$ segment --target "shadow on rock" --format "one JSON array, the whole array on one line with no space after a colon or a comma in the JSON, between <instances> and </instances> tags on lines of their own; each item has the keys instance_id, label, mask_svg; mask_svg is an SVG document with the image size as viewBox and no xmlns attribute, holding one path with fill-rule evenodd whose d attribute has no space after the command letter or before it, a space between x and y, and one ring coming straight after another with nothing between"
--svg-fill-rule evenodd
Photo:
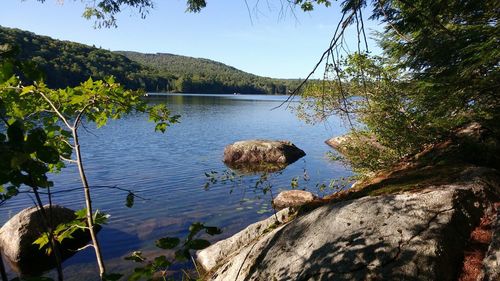
<instances>
[{"instance_id":1,"label":"shadow on rock","mask_svg":"<svg viewBox=\"0 0 500 281\"><path fill-rule=\"evenodd\" d=\"M48 270L54 268L56 264L54 254L47 255L45 247L39 250L39 245L34 244L34 241L41 237L44 232L44 220L40 211L35 207L31 207L23 210L10 219L0 230L0 241L1 247L7 262L13 270L23 276L37 276ZM90 239L90 235L87 231L81 230L77 230L72 234L72 238L68 238L63 240L59 247L63 261L74 255L78 249L86 245ZM50 207L47 205L43 207L50 221L50 225L54 227L58 225L72 222L76 217L73 210L57 205ZM100 227L96 229L99 231Z\"/></svg>"}]
</instances>

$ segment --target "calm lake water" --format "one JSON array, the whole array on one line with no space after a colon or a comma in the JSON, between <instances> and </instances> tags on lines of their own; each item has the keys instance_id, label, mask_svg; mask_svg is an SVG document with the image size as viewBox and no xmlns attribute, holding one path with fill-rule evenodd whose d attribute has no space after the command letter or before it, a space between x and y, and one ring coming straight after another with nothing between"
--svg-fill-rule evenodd
<instances>
[{"instance_id":1,"label":"calm lake water","mask_svg":"<svg viewBox=\"0 0 500 281\"><path fill-rule=\"evenodd\" d=\"M83 157L90 184L97 187L92 190L94 207L111 215L109 222L99 234L109 272L125 272L134 267L134 263L122 259L134 250L142 250L147 257L165 253L154 247L154 240L166 236L184 237L189 224L198 221L221 227L225 233L209 239L216 241L232 235L248 225L273 214L270 208L271 194L254 187L261 175L237 175L232 180L210 184L208 189L203 188L208 181L206 174L215 171L222 174L229 169L222 162L224 146L239 140L252 139L268 139L289 140L305 151L307 155L280 172L269 175L265 185L271 185L274 196L281 190L291 189L291 180L296 177L300 189L310 190L320 195L332 192L328 188L323 191L317 187L322 184L329 185L331 179L349 175L350 171L340 164L329 161L326 155L330 148L323 142L328 138L346 132L340 120L332 118L326 123L311 125L297 119L293 113L284 106L271 110L285 100L287 96L207 95L182 95L178 94L149 99L153 102L166 102L172 112L181 115L180 123L169 128L165 134L154 133L154 124L148 122L146 115L132 115L110 123L99 130L91 124L81 134ZM75 167L68 166L62 173L52 176L55 183L53 199L56 203L75 209L84 208L81 190L67 191L81 186ZM66 280L92 280L98 277L92 249L88 248L64 262ZM0 220L2 224L18 211L32 204L32 199L25 194L21 194L1 207ZM126 192L97 186L116 186L133 191L144 199L136 198L134 206L130 209L125 206Z\"/></svg>"}]
</instances>

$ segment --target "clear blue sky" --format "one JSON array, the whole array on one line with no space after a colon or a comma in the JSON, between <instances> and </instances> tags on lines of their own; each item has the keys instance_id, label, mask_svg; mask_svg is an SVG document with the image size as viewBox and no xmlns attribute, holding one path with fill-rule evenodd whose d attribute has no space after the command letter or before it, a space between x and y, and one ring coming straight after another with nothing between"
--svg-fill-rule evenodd
<instances>
[{"instance_id":1,"label":"clear blue sky","mask_svg":"<svg viewBox=\"0 0 500 281\"><path fill-rule=\"evenodd\" d=\"M18 28L59 39L78 42L111 50L125 50L152 53L160 52L212 59L258 75L276 78L302 78L307 75L327 47L340 16L339 8L335 6L330 8L318 7L314 11L306 13L296 8L295 16L288 10L284 16L280 13L281 7L280 1L261 1L256 9L255 1L249 0L251 18L244 0L216 1L207 1L207 7L198 14L185 13L186 0L172 0L156 1L156 6L144 20L134 9L127 9L118 14L118 28L104 29L93 29L93 21L86 20L81 17L84 7L80 1L65 0L62 6L58 0L48 0L43 4L33 0L2 0L2 9L0 13L0 25ZM376 23L370 22L367 30L380 29ZM355 37L352 33L348 37L351 44L355 44ZM321 77L320 70L315 77ZM373 43L370 47L376 51Z\"/></svg>"}]
</instances>

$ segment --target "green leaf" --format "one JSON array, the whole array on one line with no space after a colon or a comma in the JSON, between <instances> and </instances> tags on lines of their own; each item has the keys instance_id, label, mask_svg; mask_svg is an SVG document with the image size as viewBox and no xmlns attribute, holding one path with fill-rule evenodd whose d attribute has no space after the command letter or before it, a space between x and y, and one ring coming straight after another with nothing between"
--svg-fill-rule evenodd
<instances>
[{"instance_id":1,"label":"green leaf","mask_svg":"<svg viewBox=\"0 0 500 281\"><path fill-rule=\"evenodd\" d=\"M172 249L179 245L180 241L180 239L175 237L164 237L166 238L162 238L156 241L156 246L163 249Z\"/></svg>"},{"instance_id":2,"label":"green leaf","mask_svg":"<svg viewBox=\"0 0 500 281\"><path fill-rule=\"evenodd\" d=\"M222 233L222 230L220 228L216 227L205 227L205 230L207 234L212 235L217 235Z\"/></svg>"},{"instance_id":3,"label":"green leaf","mask_svg":"<svg viewBox=\"0 0 500 281\"><path fill-rule=\"evenodd\" d=\"M96 225L100 225L107 224L107 220L109 219L110 215L108 214L102 213L98 210L96 210L94 214L94 224Z\"/></svg>"},{"instance_id":4,"label":"green leaf","mask_svg":"<svg viewBox=\"0 0 500 281\"><path fill-rule=\"evenodd\" d=\"M153 267L155 267L157 269L164 269L168 268L171 264L171 262L167 260L166 256L164 256L163 255L155 258L153 262Z\"/></svg>"},{"instance_id":5,"label":"green leaf","mask_svg":"<svg viewBox=\"0 0 500 281\"><path fill-rule=\"evenodd\" d=\"M39 249L41 249L47 245L49 244L49 237L47 233L42 233L42 235L31 244L38 245Z\"/></svg>"},{"instance_id":6,"label":"green leaf","mask_svg":"<svg viewBox=\"0 0 500 281\"><path fill-rule=\"evenodd\" d=\"M304 11L312 11L314 8L311 2L307 1L305 2L301 5L301 9Z\"/></svg>"},{"instance_id":7,"label":"green leaf","mask_svg":"<svg viewBox=\"0 0 500 281\"><path fill-rule=\"evenodd\" d=\"M104 275L102 280L105 281L115 281L120 279L123 275L124 274L113 273L109 273Z\"/></svg>"},{"instance_id":8,"label":"green leaf","mask_svg":"<svg viewBox=\"0 0 500 281\"><path fill-rule=\"evenodd\" d=\"M128 280L131 281L135 281L140 279L144 277L145 278L147 278L151 276L152 275L151 268L149 267L137 267L139 268L135 268L133 273L129 276Z\"/></svg>"},{"instance_id":9,"label":"green leaf","mask_svg":"<svg viewBox=\"0 0 500 281\"><path fill-rule=\"evenodd\" d=\"M175 259L180 262L182 262L190 259L190 257L191 257L188 249L180 249L175 252Z\"/></svg>"},{"instance_id":10,"label":"green leaf","mask_svg":"<svg viewBox=\"0 0 500 281\"><path fill-rule=\"evenodd\" d=\"M85 208L83 209L82 209L75 211L76 219L85 219L86 217L87 209Z\"/></svg>"},{"instance_id":11,"label":"green leaf","mask_svg":"<svg viewBox=\"0 0 500 281\"><path fill-rule=\"evenodd\" d=\"M7 130L7 134L10 143L20 145L23 143L24 139L24 132L22 123L20 121L16 120L15 122L10 125L9 126Z\"/></svg>"},{"instance_id":12,"label":"green leaf","mask_svg":"<svg viewBox=\"0 0 500 281\"><path fill-rule=\"evenodd\" d=\"M45 132L42 128L35 128L29 132L27 139L24 146L25 151L30 153L42 148L45 143L47 139L47 136Z\"/></svg>"},{"instance_id":13,"label":"green leaf","mask_svg":"<svg viewBox=\"0 0 500 281\"><path fill-rule=\"evenodd\" d=\"M48 146L41 146L36 152L38 159L46 163L54 164L59 162L60 160L58 151L52 147Z\"/></svg>"},{"instance_id":14,"label":"green leaf","mask_svg":"<svg viewBox=\"0 0 500 281\"><path fill-rule=\"evenodd\" d=\"M196 250L201 250L208 247L211 243L209 241L202 239L196 239L191 241L186 245L189 249Z\"/></svg>"},{"instance_id":15,"label":"green leaf","mask_svg":"<svg viewBox=\"0 0 500 281\"><path fill-rule=\"evenodd\" d=\"M11 161L11 167L17 169L21 169L21 168L26 162L30 160L30 157L27 155L23 153L16 153L12 156Z\"/></svg>"},{"instance_id":16,"label":"green leaf","mask_svg":"<svg viewBox=\"0 0 500 281\"><path fill-rule=\"evenodd\" d=\"M72 137L72 133L69 131L64 130L60 130L60 134L65 137L67 138L71 138Z\"/></svg>"},{"instance_id":17,"label":"green leaf","mask_svg":"<svg viewBox=\"0 0 500 281\"><path fill-rule=\"evenodd\" d=\"M134 203L134 199L135 197L134 193L130 192L129 192L126 198L126 202L125 206L129 208L133 207Z\"/></svg>"},{"instance_id":18,"label":"green leaf","mask_svg":"<svg viewBox=\"0 0 500 281\"><path fill-rule=\"evenodd\" d=\"M70 104L75 105L75 104L79 104L85 102L85 104L88 100L88 97L84 95L76 95L71 98Z\"/></svg>"},{"instance_id":19,"label":"green leaf","mask_svg":"<svg viewBox=\"0 0 500 281\"><path fill-rule=\"evenodd\" d=\"M15 196L19 194L19 191L17 187L13 186L9 186L8 188L7 186L7 196L11 197Z\"/></svg>"},{"instance_id":20,"label":"green leaf","mask_svg":"<svg viewBox=\"0 0 500 281\"><path fill-rule=\"evenodd\" d=\"M204 229L204 225L203 224L199 222L196 222L190 225L189 230L188 240L191 240L197 233L203 229Z\"/></svg>"},{"instance_id":21,"label":"green leaf","mask_svg":"<svg viewBox=\"0 0 500 281\"><path fill-rule=\"evenodd\" d=\"M159 123L157 123L155 127L155 131L159 131L163 133L165 132L167 128L167 124L163 122Z\"/></svg>"}]
</instances>

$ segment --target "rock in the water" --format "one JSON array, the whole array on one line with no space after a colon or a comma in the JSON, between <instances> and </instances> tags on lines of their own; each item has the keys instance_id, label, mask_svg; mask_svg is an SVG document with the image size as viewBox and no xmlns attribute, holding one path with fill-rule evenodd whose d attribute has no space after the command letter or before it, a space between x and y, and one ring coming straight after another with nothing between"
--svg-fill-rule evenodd
<instances>
[{"instance_id":1,"label":"rock in the water","mask_svg":"<svg viewBox=\"0 0 500 281\"><path fill-rule=\"evenodd\" d=\"M40 237L45 230L43 226L41 212L35 207L31 207L23 210L6 222L0 230L0 246L5 256L15 270L24 275L35 275L39 274L43 271L49 269L55 265L54 256L47 256L44 250L39 250L37 245L33 245L33 242ZM56 226L62 223L67 223L73 221L76 217L73 210L61 206L53 205L50 209L47 204L44 208L51 221L51 226ZM61 246L63 257L68 257L75 253L72 251L68 249L76 249L82 246L89 240L87 235L82 235L77 233L75 239L71 239L65 240Z\"/></svg>"},{"instance_id":2,"label":"rock in the water","mask_svg":"<svg viewBox=\"0 0 500 281\"><path fill-rule=\"evenodd\" d=\"M478 185L474 183L467 186L461 185L453 185L399 194L368 197L324 205L271 232L225 259L218 268L210 273L209 280L454 280L457 276L466 242L473 227L480 219L484 207L477 195Z\"/></svg>"},{"instance_id":3,"label":"rock in the water","mask_svg":"<svg viewBox=\"0 0 500 281\"><path fill-rule=\"evenodd\" d=\"M378 150L383 151L388 149L382 145L377 141L375 137L370 137L362 134L352 135L348 134L348 135L333 137L325 141L325 143L336 150L341 154L345 154L347 149L350 147L357 147L361 146L368 145L377 149Z\"/></svg>"},{"instance_id":4,"label":"rock in the water","mask_svg":"<svg viewBox=\"0 0 500 281\"><path fill-rule=\"evenodd\" d=\"M325 143L329 145L331 147L337 150L340 150L340 147L350 140L350 137L348 136L336 136L338 137L333 137L325 141Z\"/></svg>"},{"instance_id":5,"label":"rock in the water","mask_svg":"<svg viewBox=\"0 0 500 281\"><path fill-rule=\"evenodd\" d=\"M275 164L289 164L306 155L305 152L298 148L290 142L286 141L254 140L247 140L245 141L239 141L227 146L224 151L224 162L229 165L250 164L256 164L260 165L264 163Z\"/></svg>"},{"instance_id":6,"label":"rock in the water","mask_svg":"<svg viewBox=\"0 0 500 281\"><path fill-rule=\"evenodd\" d=\"M273 207L278 210L280 210L288 207L295 208L299 207L308 203L310 203L319 198L310 192L301 190L289 190L287 191L283 191L279 193L273 201Z\"/></svg>"}]
</instances>

